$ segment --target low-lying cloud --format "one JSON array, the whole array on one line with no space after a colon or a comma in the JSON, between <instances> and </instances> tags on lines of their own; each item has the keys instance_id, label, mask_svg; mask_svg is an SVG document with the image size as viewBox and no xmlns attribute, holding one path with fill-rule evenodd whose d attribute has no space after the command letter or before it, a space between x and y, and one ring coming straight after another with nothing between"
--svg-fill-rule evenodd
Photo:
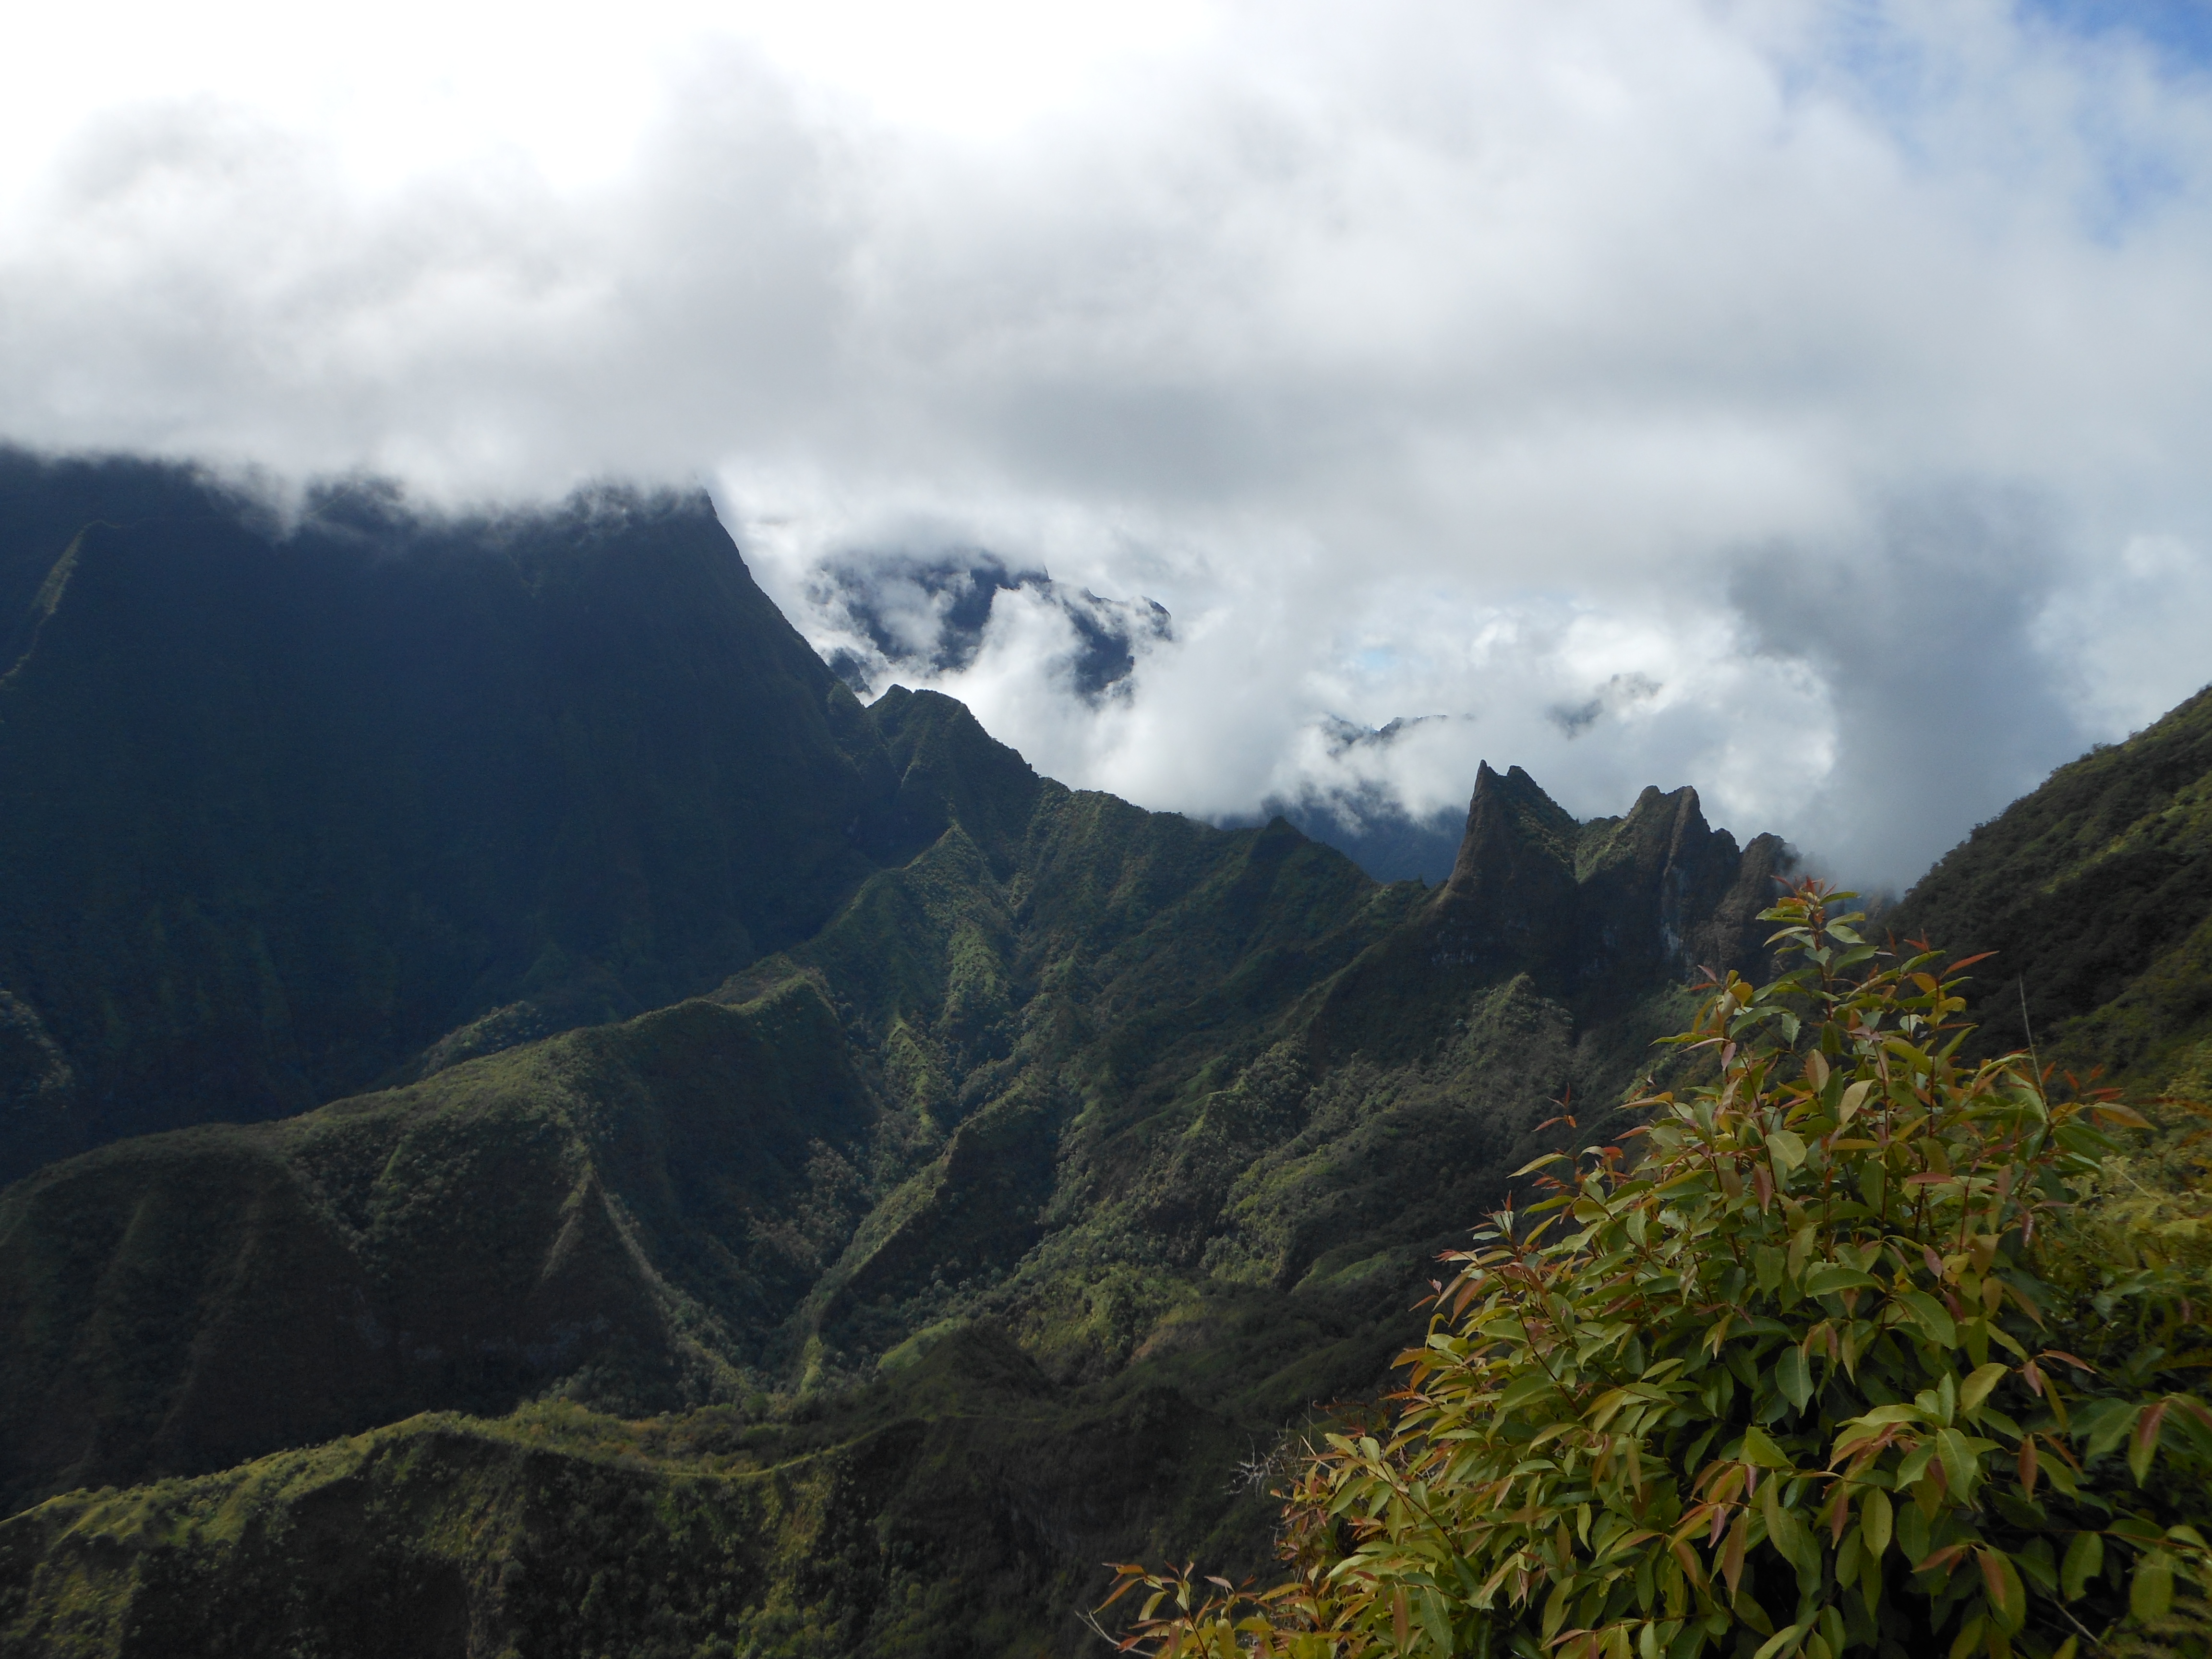
<instances>
[{"instance_id":1,"label":"low-lying cloud","mask_svg":"<svg viewBox=\"0 0 2212 1659\"><path fill-rule=\"evenodd\" d=\"M1644 783L1697 784L1717 821L1784 832L1846 877L1895 884L2087 742L2131 730L2212 677L2212 481L2199 453L2212 421L2212 89L2185 31L2077 27L2066 7L1997 3L1376 3L1004 10L977 3L908 35L896 8L804 36L663 6L618 39L517 11L506 28L395 13L396 41L256 36L246 12L118 60L104 89L74 76L17 101L0 196L0 436L48 448L127 447L283 474L384 471L437 500L519 499L609 474L708 483L765 586L854 683L942 685L1047 772L1159 806L1225 818L1286 802L1363 821L1449 822L1481 759L1524 765L1577 812L1620 811Z\"/></svg>"}]
</instances>

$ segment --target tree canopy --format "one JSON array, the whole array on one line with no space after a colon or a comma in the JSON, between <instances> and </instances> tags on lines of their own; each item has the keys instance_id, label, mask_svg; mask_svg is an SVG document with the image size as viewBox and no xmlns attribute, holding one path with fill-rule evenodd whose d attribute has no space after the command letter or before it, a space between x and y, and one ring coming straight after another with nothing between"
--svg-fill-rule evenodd
<instances>
[{"instance_id":1,"label":"tree canopy","mask_svg":"<svg viewBox=\"0 0 2212 1659\"><path fill-rule=\"evenodd\" d=\"M1730 973L1678 1037L1678 1086L1632 1103L1643 1119L1620 1142L1539 1160L1549 1193L1523 1212L1501 1212L1455 1254L1388 1425L1327 1434L1285 1498L1285 1582L1265 1590L1125 1566L1115 1597L1150 1591L1123 1645L1154 1655L1518 1655L1565 1659L1966 1655L2069 1659L2116 1639L2203 1654L2212 1624L2212 1413L2197 1392L2212 1355L2204 1275L2154 1251L2120 1273L2081 1259L2103 1242L2073 1220L2140 1115L2105 1090L2057 1087L2028 1053L1965 1063L1960 969L1926 949L1878 950L1843 894L1806 882L1767 912L1790 970L1758 987Z\"/></svg>"}]
</instances>

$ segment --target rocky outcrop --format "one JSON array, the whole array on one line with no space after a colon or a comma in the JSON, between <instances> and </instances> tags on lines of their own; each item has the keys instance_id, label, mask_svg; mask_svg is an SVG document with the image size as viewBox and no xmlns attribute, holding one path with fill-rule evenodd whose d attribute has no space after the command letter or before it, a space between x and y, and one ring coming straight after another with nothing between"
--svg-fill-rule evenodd
<instances>
[{"instance_id":1,"label":"rocky outcrop","mask_svg":"<svg viewBox=\"0 0 2212 1659\"><path fill-rule=\"evenodd\" d=\"M1766 929L1757 920L1795 860L1780 838L1763 834L1745 846L1705 823L1695 789L1644 790L1627 815L1578 823L1517 766L1503 774L1481 764L1454 872L1412 925L1377 947L1334 989L1313 1030L1317 1058L1351 1051L1402 1052L1455 1013L1474 989L1525 975L1540 994L1568 1006L1583 1023L1616 1014L1662 986L1733 969L1757 976L1764 971Z\"/></svg>"}]
</instances>

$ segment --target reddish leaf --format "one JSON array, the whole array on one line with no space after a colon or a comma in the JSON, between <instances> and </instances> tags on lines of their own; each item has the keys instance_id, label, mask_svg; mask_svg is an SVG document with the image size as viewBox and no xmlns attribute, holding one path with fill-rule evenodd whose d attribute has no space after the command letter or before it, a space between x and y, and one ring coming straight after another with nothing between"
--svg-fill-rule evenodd
<instances>
[{"instance_id":1,"label":"reddish leaf","mask_svg":"<svg viewBox=\"0 0 2212 1659\"><path fill-rule=\"evenodd\" d=\"M1743 1568L1748 1534L1748 1510L1739 1513L1727 1540L1722 1567L1732 1598L1736 1595Z\"/></svg>"},{"instance_id":2,"label":"reddish leaf","mask_svg":"<svg viewBox=\"0 0 2212 1659\"><path fill-rule=\"evenodd\" d=\"M1955 1543L1941 1547L1914 1565L1913 1571L1917 1573L1924 1572L1948 1571L1966 1551L1966 1545Z\"/></svg>"}]
</instances>

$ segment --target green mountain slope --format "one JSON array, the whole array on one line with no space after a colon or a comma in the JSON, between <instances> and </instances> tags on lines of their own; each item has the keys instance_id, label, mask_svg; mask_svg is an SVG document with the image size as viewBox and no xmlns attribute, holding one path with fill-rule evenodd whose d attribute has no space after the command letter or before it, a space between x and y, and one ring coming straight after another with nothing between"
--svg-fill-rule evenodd
<instances>
[{"instance_id":1,"label":"green mountain slope","mask_svg":"<svg viewBox=\"0 0 2212 1659\"><path fill-rule=\"evenodd\" d=\"M1925 936L1954 950L1997 953L1974 970L1979 989L1970 1014L1982 1027L1976 1042L1990 1052L2037 1043L2044 1058L2083 1071L2100 1065L2141 1092L2162 1086L2212 1033L2212 690L2206 690L2121 744L2102 747L2063 768L1943 858L1882 921L1901 937Z\"/></svg>"},{"instance_id":2,"label":"green mountain slope","mask_svg":"<svg viewBox=\"0 0 2212 1659\"><path fill-rule=\"evenodd\" d=\"M1371 1395L1408 1334L1420 1281L1539 1147L1589 1134L1678 1020L1697 968L1754 967L1782 846L1712 832L1687 789L1578 824L1521 772L1480 771L1451 880L1382 886L1282 823L1229 833L1041 778L949 698L896 689L863 711L766 604L702 503L600 496L514 524L425 525L357 490L283 532L173 474L0 462L0 506L29 539L0 540L0 598L29 618L0 699L0 781L13 884L0 899L0 1073L15 1167L138 1127L194 1123L51 1163L0 1194L0 1482L17 1516L0 1524L0 1643L12 1651L607 1652L1017 1652L1066 1649L1109 1557L1190 1553L1256 1565L1267 1546L1266 1454L1328 1400ZM127 525L78 518L118 477L152 503Z\"/></svg>"},{"instance_id":3,"label":"green mountain slope","mask_svg":"<svg viewBox=\"0 0 2212 1659\"><path fill-rule=\"evenodd\" d=\"M9 1496L223 1464L445 1405L500 1412L557 1379L633 1412L700 1403L775 1366L775 1335L865 1209L878 1115L828 1009L804 982L744 1010L693 1001L615 1027L593 1028L454 1068L429 1082L270 1124L212 1126L125 1142L51 1168L0 1194L0 1323L11 1335L0 1364L0 1478Z\"/></svg>"},{"instance_id":4,"label":"green mountain slope","mask_svg":"<svg viewBox=\"0 0 2212 1659\"><path fill-rule=\"evenodd\" d=\"M1429 1255L1462 1237L1563 1097L1617 1099L1681 1002L1676 985L1697 955L1747 963L1746 919L1780 854L1709 832L1689 792L1649 793L1626 818L1577 826L1522 775L1482 775L1461 868L1447 888L1380 887L1284 826L1227 834L1039 780L947 698L894 693L867 714L896 771L900 822L938 837L907 863L867 878L818 935L747 969L706 1001L523 1047L280 1123L196 1130L131 1142L51 1168L0 1198L0 1317L25 1338L0 1364L10 1480L20 1500L77 1484L188 1474L434 1407L499 1413L528 1399L565 1398L603 1413L690 1409L665 1431L588 1419L584 1435L793 1436L864 1463L883 1445L938 1445L957 1420L963 1451L854 1498L872 1538L919 1526L933 1541L902 1577L880 1563L759 1650L838 1651L819 1620L883 1632L877 1595L920 1599L897 1641L957 1652L983 1584L1000 1651L1066 1640L1108 1556L1177 1549L1257 1564L1268 1509L1230 1474L1327 1399L1370 1391L1416 1322L1408 1310ZM145 1571L85 1587L124 1510L68 1500L7 1523L22 1631L51 1631L56 1601L137 1608L147 1586L294 1582L294 1547L162 1526ZM505 1474L475 1472L421 1511L392 1500L341 1525L356 1547L427 1560L442 1504L471 1504L495 1534L536 1524ZM321 1486L295 1487L285 1455L190 1492L269 1491L271 1537L320 1526ZM1020 1470L1018 1497L991 1486L974 1533L920 1522L957 1469ZM520 1639L486 1548L460 1571L470 1627ZM746 1532L750 1488L708 1485L698 1525ZM191 1206L228 1218L182 1248L160 1224ZM996 1395L1010 1363L1026 1378L1018 1424ZM1533 905L1568 927L1571 949L1528 924ZM505 1445L513 1425L452 1431Z\"/></svg>"},{"instance_id":5,"label":"green mountain slope","mask_svg":"<svg viewBox=\"0 0 2212 1659\"><path fill-rule=\"evenodd\" d=\"M1213 1510L1246 1443L1205 1407L1155 1388L1094 1389L1071 1408L1004 1338L969 1328L808 1423L750 1424L728 1411L628 1423L560 1406L533 1406L496 1423L437 1414L196 1480L59 1498L0 1525L0 1647L11 1653L100 1653L178 1659L513 1653L537 1659L750 1654L927 1656L1063 1652L1096 1638L1050 1620L1049 1609L1093 1597L1092 1540L1151 1553L1191 1539L1219 1551L1189 1498ZM1255 1530L1265 1504L1243 1498L1245 1527Z\"/></svg>"}]
</instances>

